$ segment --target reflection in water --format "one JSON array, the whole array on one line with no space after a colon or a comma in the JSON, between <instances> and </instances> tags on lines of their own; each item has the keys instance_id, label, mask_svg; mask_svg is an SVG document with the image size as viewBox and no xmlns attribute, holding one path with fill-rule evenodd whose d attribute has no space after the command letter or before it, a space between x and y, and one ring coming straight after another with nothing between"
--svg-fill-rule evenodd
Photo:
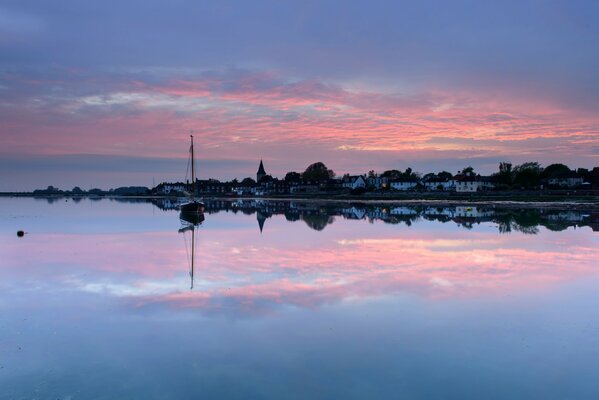
<instances>
[{"instance_id":1,"label":"reflection in water","mask_svg":"<svg viewBox=\"0 0 599 400\"><path fill-rule=\"evenodd\" d=\"M0 199L0 371L0 398L239 398L598 398L596 358L599 347L598 283L599 236L595 209L518 209L495 206L424 206L249 201L207 201L207 218L178 219L176 209L159 212L148 202L89 201L48 203L25 199ZM13 234L20 228L29 232L22 239ZM189 260L189 271L181 266Z\"/></svg>"},{"instance_id":2,"label":"reflection in water","mask_svg":"<svg viewBox=\"0 0 599 400\"><path fill-rule=\"evenodd\" d=\"M195 258L196 242L195 231L204 220L205 218L203 213L192 213L180 212L180 218L183 226L177 231L180 233L186 233L191 232L190 236L189 247L187 241L185 244L188 257L190 280L190 290L193 290L194 280L194 270ZM191 248L191 251L187 250Z\"/></svg>"},{"instance_id":3,"label":"reflection in water","mask_svg":"<svg viewBox=\"0 0 599 400\"><path fill-rule=\"evenodd\" d=\"M559 205L543 205L537 208L519 208L499 204L491 205L461 205L455 206L387 204L383 205L359 203L324 203L304 201L227 200L213 200L207 199L206 203L207 213L230 212L241 212L247 215L256 214L260 231L262 233L266 221L274 215L284 215L289 222L302 220L312 229L320 231L335 221L335 216L353 220L381 221L390 224L404 224L409 226L418 221L454 222L462 228L471 229L475 225L487 222L495 223L500 234L515 231L527 234L537 234L539 225L556 232L572 227L590 226L594 231L599 231L599 209L594 206L571 206L565 209ZM173 207L168 199L152 200L157 207L167 210Z\"/></svg>"}]
</instances>

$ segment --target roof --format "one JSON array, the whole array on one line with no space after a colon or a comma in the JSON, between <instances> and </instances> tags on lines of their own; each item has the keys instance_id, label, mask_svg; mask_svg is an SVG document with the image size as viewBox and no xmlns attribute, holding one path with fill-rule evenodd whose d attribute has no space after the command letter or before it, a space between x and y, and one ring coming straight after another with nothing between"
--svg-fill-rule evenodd
<instances>
[{"instance_id":1,"label":"roof","mask_svg":"<svg viewBox=\"0 0 599 400\"><path fill-rule=\"evenodd\" d=\"M266 174L263 164L262 159L260 162L259 168L257 172L257 174L261 174L266 175Z\"/></svg>"}]
</instances>

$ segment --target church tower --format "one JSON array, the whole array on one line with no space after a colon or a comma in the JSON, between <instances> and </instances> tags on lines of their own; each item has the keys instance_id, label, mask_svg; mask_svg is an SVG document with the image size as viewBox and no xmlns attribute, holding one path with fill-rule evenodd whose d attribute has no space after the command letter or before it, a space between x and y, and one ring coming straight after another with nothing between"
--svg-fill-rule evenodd
<instances>
[{"instance_id":1,"label":"church tower","mask_svg":"<svg viewBox=\"0 0 599 400\"><path fill-rule=\"evenodd\" d=\"M263 164L262 160L261 159L260 164L257 173L257 177L256 182L260 182L261 179L266 176L266 173Z\"/></svg>"}]
</instances>

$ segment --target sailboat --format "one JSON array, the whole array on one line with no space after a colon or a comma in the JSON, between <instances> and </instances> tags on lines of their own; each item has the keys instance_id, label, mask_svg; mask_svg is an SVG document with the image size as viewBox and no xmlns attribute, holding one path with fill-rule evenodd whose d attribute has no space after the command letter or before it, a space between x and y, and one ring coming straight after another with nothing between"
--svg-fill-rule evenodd
<instances>
[{"instance_id":1,"label":"sailboat","mask_svg":"<svg viewBox=\"0 0 599 400\"><path fill-rule=\"evenodd\" d=\"M204 209L204 204L200 199L196 199L195 180L195 161L194 154L193 135L190 135L191 141L190 152L191 174L191 193L186 193L188 196L188 200L179 206L182 219L187 219L183 217L189 218L203 213Z\"/></svg>"}]
</instances>

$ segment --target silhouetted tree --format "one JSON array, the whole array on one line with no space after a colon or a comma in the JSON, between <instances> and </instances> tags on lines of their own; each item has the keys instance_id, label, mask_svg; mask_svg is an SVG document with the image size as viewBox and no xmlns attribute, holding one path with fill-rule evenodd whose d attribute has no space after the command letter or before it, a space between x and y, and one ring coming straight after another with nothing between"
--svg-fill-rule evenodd
<instances>
[{"instance_id":1,"label":"silhouetted tree","mask_svg":"<svg viewBox=\"0 0 599 400\"><path fill-rule=\"evenodd\" d=\"M438 173L437 176L442 179L447 180L451 179L454 176L449 172L446 171L442 171Z\"/></svg>"},{"instance_id":2,"label":"silhouetted tree","mask_svg":"<svg viewBox=\"0 0 599 400\"><path fill-rule=\"evenodd\" d=\"M327 181L327 180L332 178L336 175L332 170L328 169L325 164L321 162L317 162L307 167L302 176L304 180L308 181L319 182Z\"/></svg>"},{"instance_id":3,"label":"silhouetted tree","mask_svg":"<svg viewBox=\"0 0 599 400\"><path fill-rule=\"evenodd\" d=\"M527 162L514 167L514 184L519 187L522 187L528 189L535 188L540 185L541 175L541 168L538 162Z\"/></svg>"},{"instance_id":4,"label":"silhouetted tree","mask_svg":"<svg viewBox=\"0 0 599 400\"><path fill-rule=\"evenodd\" d=\"M552 164L548 166L544 169L542 173L542 177L547 179L556 178L564 178L568 176L572 172L569 167L563 164L555 163L557 164Z\"/></svg>"},{"instance_id":5,"label":"silhouetted tree","mask_svg":"<svg viewBox=\"0 0 599 400\"><path fill-rule=\"evenodd\" d=\"M502 185L506 188L512 185L514 177L512 169L512 164L508 162L500 162L499 167L499 172L494 174L493 173L493 178L496 184Z\"/></svg>"},{"instance_id":6,"label":"silhouetted tree","mask_svg":"<svg viewBox=\"0 0 599 400\"><path fill-rule=\"evenodd\" d=\"M301 219L311 228L318 231L322 231L327 225L334 222L334 217L323 213L324 214L317 214L311 215L307 214L301 215Z\"/></svg>"},{"instance_id":7,"label":"silhouetted tree","mask_svg":"<svg viewBox=\"0 0 599 400\"><path fill-rule=\"evenodd\" d=\"M245 186L255 186L256 182L256 181L249 177L245 178L244 178L241 183Z\"/></svg>"},{"instance_id":8,"label":"silhouetted tree","mask_svg":"<svg viewBox=\"0 0 599 400\"><path fill-rule=\"evenodd\" d=\"M394 179L395 179L399 178L402 174L402 172L398 170L386 170L380 175L383 177Z\"/></svg>"},{"instance_id":9,"label":"silhouetted tree","mask_svg":"<svg viewBox=\"0 0 599 400\"><path fill-rule=\"evenodd\" d=\"M288 172L285 176L284 180L289 183L296 183L301 181L301 174L297 172L293 172L292 170L292 172Z\"/></svg>"}]
</instances>

